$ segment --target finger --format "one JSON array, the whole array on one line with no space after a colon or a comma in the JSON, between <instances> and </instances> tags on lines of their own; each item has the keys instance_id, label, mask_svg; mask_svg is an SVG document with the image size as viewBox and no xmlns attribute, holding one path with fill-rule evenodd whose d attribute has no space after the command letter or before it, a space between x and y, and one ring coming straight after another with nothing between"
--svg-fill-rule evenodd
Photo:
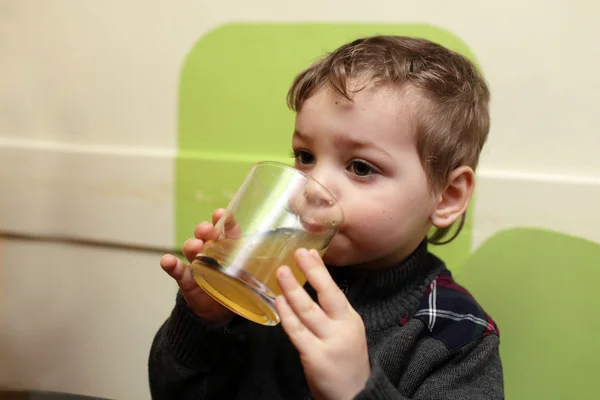
<instances>
[{"instance_id":1,"label":"finger","mask_svg":"<svg viewBox=\"0 0 600 400\"><path fill-rule=\"evenodd\" d=\"M232 239L236 239L242 237L242 232L240 227L236 220L234 215L231 214L225 217L226 218L223 222L223 231L226 238ZM212 220L215 225L224 217L226 210L222 208L215 210L212 216ZM217 231L216 238L218 235L218 229Z\"/></svg>"},{"instance_id":2,"label":"finger","mask_svg":"<svg viewBox=\"0 0 600 400\"><path fill-rule=\"evenodd\" d=\"M186 259L191 263L195 258L198 254L204 245L204 241L199 239L194 238L190 238L185 241L183 246L182 251Z\"/></svg>"},{"instance_id":3,"label":"finger","mask_svg":"<svg viewBox=\"0 0 600 400\"><path fill-rule=\"evenodd\" d=\"M276 275L279 285L288 304L292 309L294 313L306 327L310 330L317 336L321 338L325 337L329 330L329 319L325 313L317 303L310 297L306 291L298 282L290 270L288 266L283 266L278 269Z\"/></svg>"},{"instance_id":4,"label":"finger","mask_svg":"<svg viewBox=\"0 0 600 400\"><path fill-rule=\"evenodd\" d=\"M227 238L236 239L242 237L242 232L240 227L234 215L228 215L225 220L223 228L225 237Z\"/></svg>"},{"instance_id":5,"label":"finger","mask_svg":"<svg viewBox=\"0 0 600 400\"><path fill-rule=\"evenodd\" d=\"M220 208L216 210L215 210L212 215L212 221L213 225L217 224L217 222L221 219L225 212L225 210L224 208Z\"/></svg>"},{"instance_id":6,"label":"finger","mask_svg":"<svg viewBox=\"0 0 600 400\"><path fill-rule=\"evenodd\" d=\"M205 241L212 240L218 238L218 229L214 227L215 226L208 222L202 222L196 226L194 230L194 234L195 238Z\"/></svg>"},{"instance_id":7,"label":"finger","mask_svg":"<svg viewBox=\"0 0 600 400\"><path fill-rule=\"evenodd\" d=\"M346 317L352 309L346 297L333 280L326 268L320 256L316 250L312 249L308 251L305 249L300 249L295 253L297 265L305 275L309 283L315 290L318 296L319 304L324 312L332 319L340 319Z\"/></svg>"},{"instance_id":8,"label":"finger","mask_svg":"<svg viewBox=\"0 0 600 400\"><path fill-rule=\"evenodd\" d=\"M301 321L296 315L284 296L281 295L276 298L275 304L276 310L279 316L282 327L297 350L302 353L313 350L318 343L318 339Z\"/></svg>"},{"instance_id":9,"label":"finger","mask_svg":"<svg viewBox=\"0 0 600 400\"><path fill-rule=\"evenodd\" d=\"M194 279L188 265L187 265L173 255L168 254L161 257L160 264L163 270L177 282L182 291L187 292L200 288Z\"/></svg>"}]
</instances>

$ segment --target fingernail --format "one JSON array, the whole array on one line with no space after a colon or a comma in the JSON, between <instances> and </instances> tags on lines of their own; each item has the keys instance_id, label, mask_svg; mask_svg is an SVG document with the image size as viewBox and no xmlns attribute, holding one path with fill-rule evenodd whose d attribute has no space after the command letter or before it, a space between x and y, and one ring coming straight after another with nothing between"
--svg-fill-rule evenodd
<instances>
[{"instance_id":1,"label":"fingernail","mask_svg":"<svg viewBox=\"0 0 600 400\"><path fill-rule=\"evenodd\" d=\"M281 266L280 269L279 273L281 277L286 279L290 277L292 275L290 269L286 266Z\"/></svg>"},{"instance_id":2,"label":"fingernail","mask_svg":"<svg viewBox=\"0 0 600 400\"><path fill-rule=\"evenodd\" d=\"M307 258L309 255L308 249L302 248L298 250L298 255L303 258Z\"/></svg>"},{"instance_id":3,"label":"fingernail","mask_svg":"<svg viewBox=\"0 0 600 400\"><path fill-rule=\"evenodd\" d=\"M314 259L319 260L320 258L320 256L317 250L313 249L311 249L310 252L310 254Z\"/></svg>"}]
</instances>

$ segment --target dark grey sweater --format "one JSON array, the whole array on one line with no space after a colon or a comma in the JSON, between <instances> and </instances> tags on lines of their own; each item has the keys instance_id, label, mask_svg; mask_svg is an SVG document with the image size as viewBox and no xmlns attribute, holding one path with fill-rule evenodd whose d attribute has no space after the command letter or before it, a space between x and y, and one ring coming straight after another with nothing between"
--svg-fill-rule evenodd
<instances>
[{"instance_id":1,"label":"dark grey sweater","mask_svg":"<svg viewBox=\"0 0 600 400\"><path fill-rule=\"evenodd\" d=\"M347 292L347 298L365 322L372 374L363 391L356 396L355 400L378 399L504 399L502 366L499 356L499 337L496 325L465 289L456 284L443 262L428 252L424 241L403 264L393 269L364 271L351 276L343 269L331 269L333 277ZM280 326L266 327L237 318L227 327L217 328L208 325L189 311L182 296L178 294L174 311L159 330L152 345L149 361L149 380L153 399L267 400L311 398L297 353ZM314 291L308 286L309 293L314 296Z\"/></svg>"}]
</instances>

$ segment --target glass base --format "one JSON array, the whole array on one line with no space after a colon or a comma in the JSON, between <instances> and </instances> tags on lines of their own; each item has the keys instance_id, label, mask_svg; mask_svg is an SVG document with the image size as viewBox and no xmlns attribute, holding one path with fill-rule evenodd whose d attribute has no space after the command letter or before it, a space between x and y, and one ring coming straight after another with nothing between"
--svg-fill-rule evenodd
<instances>
[{"instance_id":1,"label":"glass base","mask_svg":"<svg viewBox=\"0 0 600 400\"><path fill-rule=\"evenodd\" d=\"M221 304L233 312L249 320L262 325L271 326L277 325L280 321L279 317L275 310L274 299L257 291L256 286L257 282L245 282L246 279L230 275L221 267L206 264L195 260L190 267L196 281L201 288L213 298Z\"/></svg>"}]
</instances>

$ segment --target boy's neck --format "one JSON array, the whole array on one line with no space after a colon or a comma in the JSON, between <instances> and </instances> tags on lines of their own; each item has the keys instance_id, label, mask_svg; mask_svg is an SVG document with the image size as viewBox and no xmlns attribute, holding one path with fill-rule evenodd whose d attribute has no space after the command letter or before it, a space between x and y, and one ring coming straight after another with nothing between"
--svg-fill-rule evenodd
<instances>
[{"instance_id":1,"label":"boy's neck","mask_svg":"<svg viewBox=\"0 0 600 400\"><path fill-rule=\"evenodd\" d=\"M390 270L395 271L406 278L413 274L415 269L417 269L427 251L427 239L425 238L418 243L409 253L403 256L394 258L388 257L366 263L356 265L340 266L327 266L335 281L364 279L368 276L382 276L386 275L386 271Z\"/></svg>"},{"instance_id":2,"label":"boy's neck","mask_svg":"<svg viewBox=\"0 0 600 400\"><path fill-rule=\"evenodd\" d=\"M359 264L340 266L327 266L332 271L339 273L342 269L344 274L349 277L360 276L375 270L395 269L399 267L417 251L421 247L425 244L425 251L427 251L427 239L425 238L409 245L405 246L386 256Z\"/></svg>"}]
</instances>

